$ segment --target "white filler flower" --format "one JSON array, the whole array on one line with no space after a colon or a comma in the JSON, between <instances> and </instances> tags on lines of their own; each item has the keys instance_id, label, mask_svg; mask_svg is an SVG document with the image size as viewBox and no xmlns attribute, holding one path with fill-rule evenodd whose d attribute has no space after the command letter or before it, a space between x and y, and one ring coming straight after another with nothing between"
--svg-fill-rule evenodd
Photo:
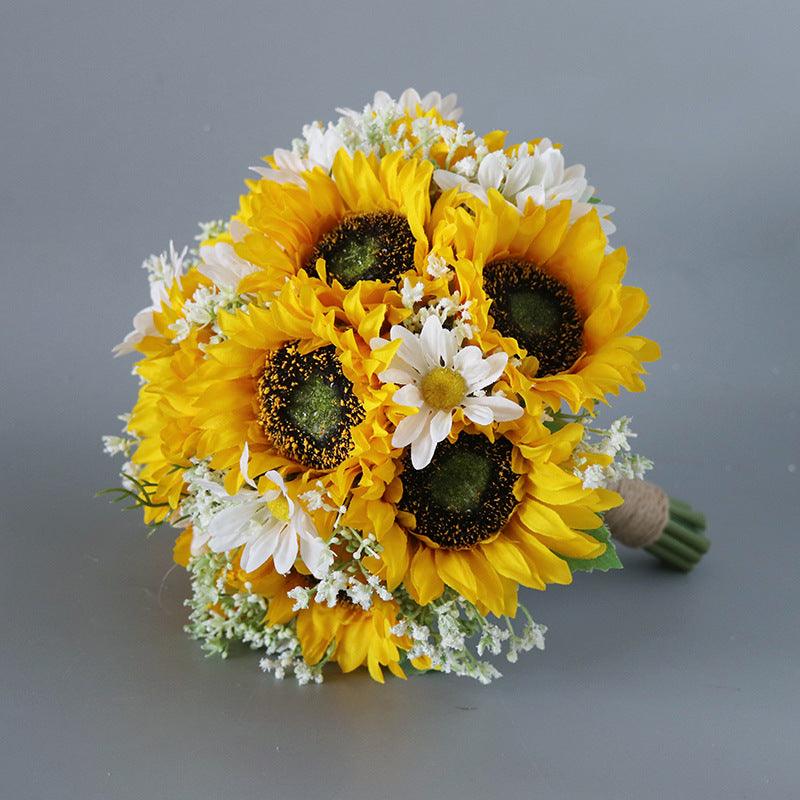
<instances>
[{"instance_id":1,"label":"white filler flower","mask_svg":"<svg viewBox=\"0 0 800 800\"><path fill-rule=\"evenodd\" d=\"M571 216L572 223L594 209L598 213L603 231L608 236L617 229L608 216L615 208L592 201L596 189L587 182L584 165L566 166L562 152L545 138L531 148L524 142L512 156L498 150L487 154L479 162L470 157L454 164L452 171L436 169L433 179L441 189L446 190L457 187L487 202L489 189L496 189L522 212L528 200L532 199L535 204L549 209L564 200L572 201Z\"/></svg>"},{"instance_id":2,"label":"white filler flower","mask_svg":"<svg viewBox=\"0 0 800 800\"><path fill-rule=\"evenodd\" d=\"M392 326L390 334L391 340L402 339L401 344L388 369L378 375L383 382L392 382L402 386L393 395L394 403L418 409L417 413L404 418L398 425L392 439L393 447L411 446L411 459L414 469L422 469L430 463L437 445L450 434L454 410L461 408L467 418L476 424L482 425L518 419L524 410L516 403L504 397L488 395L482 390L499 379L507 363L507 354L497 353L484 358L481 350L473 345L461 347L461 335L443 327L438 317L432 316L426 320L420 333L416 335L400 325ZM371 348L376 349L387 345L386 339L372 339Z\"/></svg>"},{"instance_id":3,"label":"white filler flower","mask_svg":"<svg viewBox=\"0 0 800 800\"><path fill-rule=\"evenodd\" d=\"M299 504L289 497L282 476L276 471L272 470L264 474L277 487L262 494L245 488L225 503L208 524L209 548L216 553L227 552L244 544L240 561L241 567L247 572L252 572L272 557L277 573L287 574L293 566L299 552L305 564L316 578L321 579L327 572L331 562L330 550L318 534L312 520ZM242 472L249 485L255 488L255 484L247 475L248 449L246 445L242 455Z\"/></svg>"},{"instance_id":4,"label":"white filler flower","mask_svg":"<svg viewBox=\"0 0 800 800\"><path fill-rule=\"evenodd\" d=\"M142 266L149 274L151 305L138 312L133 319L133 330L125 336L124 340L113 348L113 353L118 356L134 352L138 344L146 337L161 335L155 326L154 314L160 311L164 302L168 301L171 287L176 281L179 285L184 269L184 260L188 251L185 246L179 254L170 240L169 254L153 255L143 262Z\"/></svg>"}]
</instances>

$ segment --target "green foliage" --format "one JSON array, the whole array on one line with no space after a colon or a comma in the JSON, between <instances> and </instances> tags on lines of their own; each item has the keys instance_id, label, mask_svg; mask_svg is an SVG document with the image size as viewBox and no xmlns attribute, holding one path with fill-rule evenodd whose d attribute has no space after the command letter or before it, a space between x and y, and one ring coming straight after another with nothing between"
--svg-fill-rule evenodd
<instances>
[{"instance_id":1,"label":"green foliage","mask_svg":"<svg viewBox=\"0 0 800 800\"><path fill-rule=\"evenodd\" d=\"M611 539L609 530L604 525L593 531L587 531L586 533L602 542L606 543L607 547L604 553L596 558L592 559L579 559L567 558L565 559L573 572L591 572L596 570L604 572L615 569L621 569L623 566L618 556L613 542Z\"/></svg>"},{"instance_id":2,"label":"green foliage","mask_svg":"<svg viewBox=\"0 0 800 800\"><path fill-rule=\"evenodd\" d=\"M168 502L156 502L151 493L156 484L148 481L141 481L128 473L121 473L122 477L128 481L136 490L124 487L114 487L106 488L96 492L95 497L110 496L110 502L115 504L128 503L122 506L123 510L133 510L141 508L159 508L170 507ZM152 524L148 528L148 536L149 536L167 520L163 520Z\"/></svg>"}]
</instances>

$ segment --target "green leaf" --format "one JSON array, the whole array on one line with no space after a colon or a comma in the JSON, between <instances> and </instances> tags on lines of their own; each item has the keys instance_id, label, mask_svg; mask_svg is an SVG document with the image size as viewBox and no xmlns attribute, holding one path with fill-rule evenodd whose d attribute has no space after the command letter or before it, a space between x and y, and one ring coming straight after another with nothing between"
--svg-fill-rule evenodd
<instances>
[{"instance_id":1,"label":"green leaf","mask_svg":"<svg viewBox=\"0 0 800 800\"><path fill-rule=\"evenodd\" d=\"M581 559L565 558L570 568L574 572L591 572L596 570L605 572L614 569L621 569L623 566L618 556L613 542L611 539L609 530L604 526L592 531L586 531L587 534L607 544L606 549L603 554L593 559Z\"/></svg>"}]
</instances>

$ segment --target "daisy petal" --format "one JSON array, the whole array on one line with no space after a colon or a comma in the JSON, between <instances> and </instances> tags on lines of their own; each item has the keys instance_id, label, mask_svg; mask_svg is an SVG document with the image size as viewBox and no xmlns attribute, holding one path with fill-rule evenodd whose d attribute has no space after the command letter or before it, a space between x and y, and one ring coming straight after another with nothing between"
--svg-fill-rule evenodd
<instances>
[{"instance_id":1,"label":"daisy petal","mask_svg":"<svg viewBox=\"0 0 800 800\"><path fill-rule=\"evenodd\" d=\"M416 413L401 420L394 433L392 440L392 446L401 448L405 447L420 436L427 431L428 424L430 416L430 410L426 408Z\"/></svg>"},{"instance_id":2,"label":"daisy petal","mask_svg":"<svg viewBox=\"0 0 800 800\"><path fill-rule=\"evenodd\" d=\"M282 574L287 574L291 569L294 563L298 553L298 545L297 536L294 530L290 526L286 526L278 537L278 543L273 554L273 560L276 571Z\"/></svg>"},{"instance_id":3,"label":"daisy petal","mask_svg":"<svg viewBox=\"0 0 800 800\"><path fill-rule=\"evenodd\" d=\"M249 463L249 445L245 441L242 451L239 463L240 472L245 482L252 487L255 488L256 484L249 475L248 469Z\"/></svg>"},{"instance_id":4,"label":"daisy petal","mask_svg":"<svg viewBox=\"0 0 800 800\"><path fill-rule=\"evenodd\" d=\"M468 345L460 350L454 357L452 362L454 367L462 376L469 386L478 374L483 358L482 351L476 345Z\"/></svg>"},{"instance_id":5,"label":"daisy petal","mask_svg":"<svg viewBox=\"0 0 800 800\"><path fill-rule=\"evenodd\" d=\"M285 493L285 489L286 489L284 481L280 473L275 470L271 470L265 473L265 475L269 480L277 486L281 493Z\"/></svg>"},{"instance_id":6,"label":"daisy petal","mask_svg":"<svg viewBox=\"0 0 800 800\"><path fill-rule=\"evenodd\" d=\"M533 173L535 162L534 157L524 157L519 159L509 171L503 191L504 196L510 198L525 187L528 183Z\"/></svg>"},{"instance_id":7,"label":"daisy petal","mask_svg":"<svg viewBox=\"0 0 800 800\"><path fill-rule=\"evenodd\" d=\"M520 210L524 210L528 200L531 198L535 205L541 206L545 205L546 196L544 188L541 184L536 184L525 189L517 194L517 206Z\"/></svg>"},{"instance_id":8,"label":"daisy petal","mask_svg":"<svg viewBox=\"0 0 800 800\"><path fill-rule=\"evenodd\" d=\"M393 402L399 405L419 408L424 403L424 399L420 390L413 382L408 384L397 390L392 397Z\"/></svg>"},{"instance_id":9,"label":"daisy petal","mask_svg":"<svg viewBox=\"0 0 800 800\"><path fill-rule=\"evenodd\" d=\"M419 340L423 352L429 367L441 366L441 357L446 353L446 344L445 340L449 332L442 329L441 322L437 316L430 316L425 322L419 336Z\"/></svg>"},{"instance_id":10,"label":"daisy petal","mask_svg":"<svg viewBox=\"0 0 800 800\"><path fill-rule=\"evenodd\" d=\"M505 154L501 151L495 151L484 157L479 167L477 176L480 186L486 189L499 187L503 179L504 174Z\"/></svg>"},{"instance_id":11,"label":"daisy petal","mask_svg":"<svg viewBox=\"0 0 800 800\"><path fill-rule=\"evenodd\" d=\"M450 433L452 425L452 416L450 411L439 410L433 417L430 424L430 438L436 443L443 441Z\"/></svg>"},{"instance_id":12,"label":"daisy petal","mask_svg":"<svg viewBox=\"0 0 800 800\"><path fill-rule=\"evenodd\" d=\"M302 532L300 538L300 551L302 559L305 564L315 577L322 578L327 570L327 558L328 550L327 546L323 540L306 532Z\"/></svg>"},{"instance_id":13,"label":"daisy petal","mask_svg":"<svg viewBox=\"0 0 800 800\"><path fill-rule=\"evenodd\" d=\"M513 401L507 398L496 396L480 397L481 405L490 409L493 413L495 421L500 422L509 421L517 419L523 414L523 408Z\"/></svg>"},{"instance_id":14,"label":"daisy petal","mask_svg":"<svg viewBox=\"0 0 800 800\"><path fill-rule=\"evenodd\" d=\"M435 451L436 444L430 435L426 435L415 439L411 446L411 456L412 466L418 470L422 469L429 465Z\"/></svg>"},{"instance_id":15,"label":"daisy petal","mask_svg":"<svg viewBox=\"0 0 800 800\"><path fill-rule=\"evenodd\" d=\"M564 170L564 180L570 180L576 178L581 179L585 178L585 166L581 164L574 164Z\"/></svg>"},{"instance_id":16,"label":"daisy petal","mask_svg":"<svg viewBox=\"0 0 800 800\"><path fill-rule=\"evenodd\" d=\"M508 358L505 353L497 353L485 359L471 371L470 378L468 385L470 392L481 389L493 383L499 378L506 366Z\"/></svg>"},{"instance_id":17,"label":"daisy petal","mask_svg":"<svg viewBox=\"0 0 800 800\"><path fill-rule=\"evenodd\" d=\"M493 411L481 402L486 398L466 398L463 404L464 413L471 421L478 425L489 425L494 419Z\"/></svg>"},{"instance_id":18,"label":"daisy petal","mask_svg":"<svg viewBox=\"0 0 800 800\"><path fill-rule=\"evenodd\" d=\"M480 199L482 203L488 204L488 195L485 189L477 183L467 183L461 188L465 191Z\"/></svg>"},{"instance_id":19,"label":"daisy petal","mask_svg":"<svg viewBox=\"0 0 800 800\"><path fill-rule=\"evenodd\" d=\"M379 379L384 383L394 383L402 385L412 383L420 377L420 373L412 368L404 365L406 363L396 357L392 363L392 365L378 375Z\"/></svg>"},{"instance_id":20,"label":"daisy petal","mask_svg":"<svg viewBox=\"0 0 800 800\"><path fill-rule=\"evenodd\" d=\"M215 515L207 526L213 540L217 540L220 544L230 542L234 542L231 547L242 543L241 539L247 525L252 518L254 509L251 503L242 503L224 509ZM212 546L215 552L222 552L215 542Z\"/></svg>"},{"instance_id":21,"label":"daisy petal","mask_svg":"<svg viewBox=\"0 0 800 800\"><path fill-rule=\"evenodd\" d=\"M433 179L438 186L444 191L460 187L465 183L465 179L461 176L453 172L438 169L433 172Z\"/></svg>"},{"instance_id":22,"label":"daisy petal","mask_svg":"<svg viewBox=\"0 0 800 800\"><path fill-rule=\"evenodd\" d=\"M400 359L421 374L427 371L427 364L419 338L414 334L402 326L396 325L391 328L391 336L392 340L401 339L402 343L399 348L396 354Z\"/></svg>"},{"instance_id":23,"label":"daisy petal","mask_svg":"<svg viewBox=\"0 0 800 800\"><path fill-rule=\"evenodd\" d=\"M242 553L240 564L241 568L246 572L252 572L266 562L274 553L278 540L278 528L271 528L264 531L260 534L252 541L248 543Z\"/></svg>"}]
</instances>

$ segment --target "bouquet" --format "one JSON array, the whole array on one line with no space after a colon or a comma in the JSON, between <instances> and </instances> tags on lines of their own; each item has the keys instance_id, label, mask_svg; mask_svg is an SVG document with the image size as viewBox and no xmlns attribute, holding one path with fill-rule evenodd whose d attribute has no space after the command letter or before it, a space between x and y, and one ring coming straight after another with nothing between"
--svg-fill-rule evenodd
<instances>
[{"instance_id":1,"label":"bouquet","mask_svg":"<svg viewBox=\"0 0 800 800\"><path fill-rule=\"evenodd\" d=\"M496 656L515 662L520 652L543 648L545 630L519 602L519 588L571 583L575 572L620 568L610 532L682 569L690 569L707 547L702 516L641 480L652 462L631 452L629 419L622 417L603 429L594 420L596 408L621 390L643 391L644 365L660 357L656 343L632 332L648 311L644 291L624 283L627 251L611 244L613 208L600 200L581 165L567 166L560 146L543 137L509 145L502 130L479 135L462 124L455 97L406 91L396 100L381 91L360 111L340 108L337 122L307 124L289 149L277 149L256 168L232 217L201 225L196 250L174 248L145 260L152 305L139 312L116 354L136 353L139 394L121 436L105 437L105 449L126 456L116 496L143 510L146 524L179 528L173 556L191 575L189 634L223 657L236 641L262 651L261 667L277 676L318 683L330 661L347 673L364 665L375 680L429 670L473 677L485 683L499 676Z\"/></svg>"}]
</instances>

